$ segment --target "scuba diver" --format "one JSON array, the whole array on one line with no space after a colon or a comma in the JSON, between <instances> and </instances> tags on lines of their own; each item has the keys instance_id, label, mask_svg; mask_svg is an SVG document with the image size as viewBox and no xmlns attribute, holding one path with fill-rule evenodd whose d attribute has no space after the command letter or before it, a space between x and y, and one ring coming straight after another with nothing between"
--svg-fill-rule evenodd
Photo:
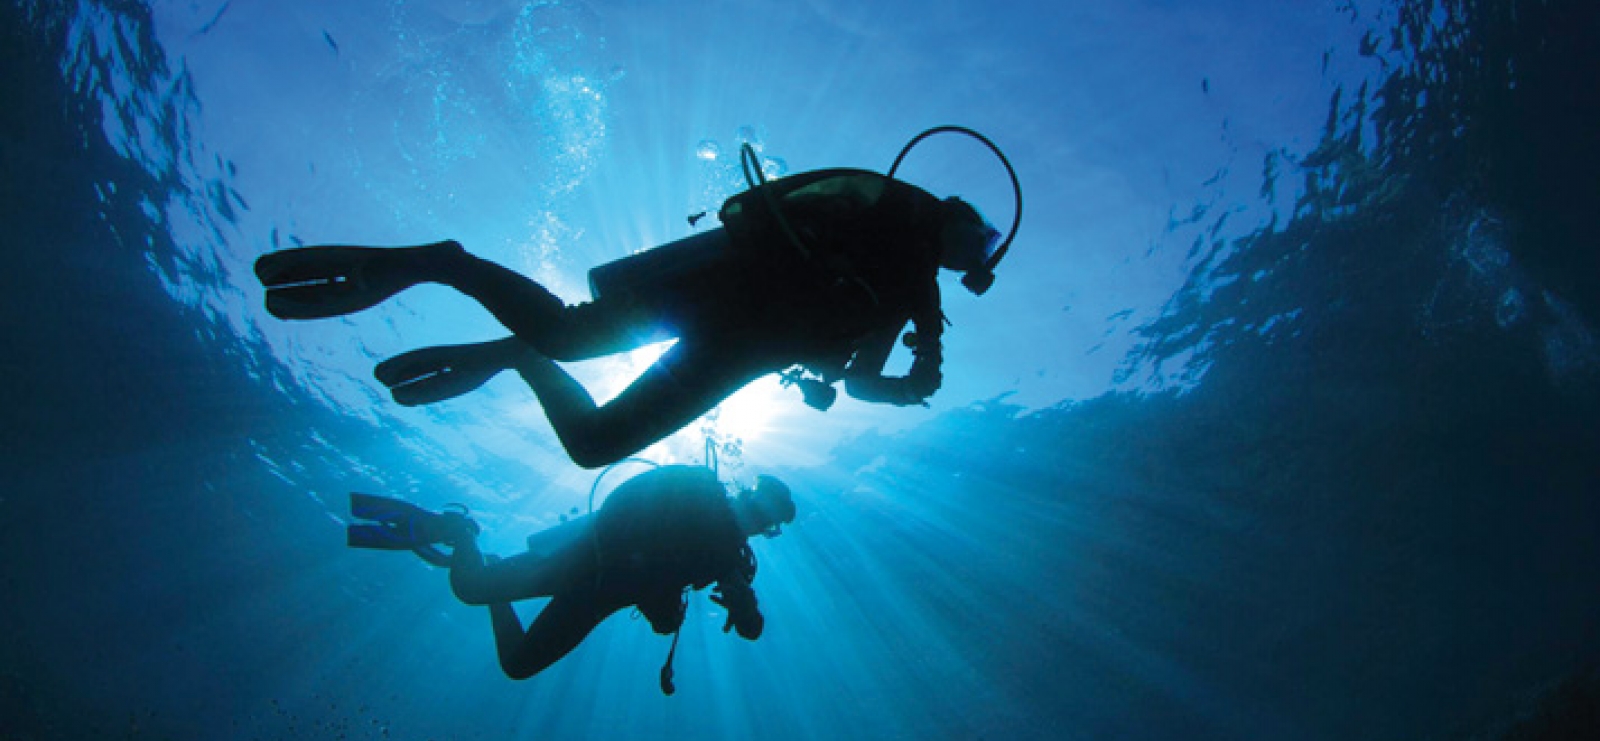
<instances>
[{"instance_id":1,"label":"scuba diver","mask_svg":"<svg viewBox=\"0 0 1600 741\"><path fill-rule=\"evenodd\" d=\"M488 606L500 667L512 680L532 677L572 651L605 618L629 605L636 606L658 634L675 636L660 678L663 693L672 694L672 662L687 608L687 592L716 584L710 599L728 611L723 630L753 641L761 636L765 624L752 586L757 564L746 540L753 535L777 536L781 525L794 521L796 510L789 488L773 476L759 476L757 485L730 498L712 468L680 465L657 467L618 485L598 510L530 536L526 552L500 560L483 555L475 541L480 528L462 511L431 512L401 500L356 493L351 494L352 517L370 522L349 524L347 534L350 547L413 551L431 563L449 569L452 591L464 604ZM543 597L552 598L525 631L510 602ZM439 543L454 549L448 555L438 548Z\"/></svg>"},{"instance_id":2,"label":"scuba diver","mask_svg":"<svg viewBox=\"0 0 1600 741\"><path fill-rule=\"evenodd\" d=\"M566 453L580 466L594 469L621 460L681 429L756 378L780 371L786 385L798 385L809 405L826 410L837 396L832 384L842 380L849 395L864 402L921 405L941 387L943 317L938 280L939 268L962 272L969 291L984 293L1021 220L1021 190L1009 163L988 138L962 127L937 127L913 138L886 174L856 169L824 169L767 181L753 150L744 144L740 159L753 188L726 201L719 214L723 226L595 268L588 275L593 301L571 306L528 277L469 254L455 240L402 248L339 246L304 247L265 254L255 264L270 314L289 321L335 317L367 309L418 283L442 283L476 300L513 334L508 338L483 343L423 348L379 363L374 374L403 406L433 403L472 391L503 370L515 369L533 390ZM993 150L1010 173L1017 201L1011 234L1005 239L975 208L956 197L941 199L893 176L904 156L923 138L946 130L972 135ZM675 337L677 342L614 400L598 407L587 390L556 363L604 357ZM908 375L882 374L897 338L915 355ZM914 330L899 338L908 321Z\"/></svg>"}]
</instances>

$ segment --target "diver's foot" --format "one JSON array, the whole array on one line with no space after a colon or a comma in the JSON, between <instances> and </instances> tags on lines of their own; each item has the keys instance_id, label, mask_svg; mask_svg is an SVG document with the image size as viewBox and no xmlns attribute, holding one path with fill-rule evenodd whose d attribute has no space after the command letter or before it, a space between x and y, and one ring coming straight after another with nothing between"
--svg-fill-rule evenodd
<instances>
[{"instance_id":1,"label":"diver's foot","mask_svg":"<svg viewBox=\"0 0 1600 741\"><path fill-rule=\"evenodd\" d=\"M370 308L411 286L432 279L448 268L451 261L466 254L458 242L448 240L416 247L388 248L337 246L305 247L270 253L256 260L255 272L266 290L266 306L270 313L281 319L302 320L342 316Z\"/></svg>"}]
</instances>

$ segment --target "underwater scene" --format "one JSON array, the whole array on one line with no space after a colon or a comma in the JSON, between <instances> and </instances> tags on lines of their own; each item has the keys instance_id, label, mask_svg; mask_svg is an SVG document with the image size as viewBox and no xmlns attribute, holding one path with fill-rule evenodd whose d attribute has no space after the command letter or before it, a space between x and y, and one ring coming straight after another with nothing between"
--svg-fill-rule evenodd
<instances>
[{"instance_id":1,"label":"underwater scene","mask_svg":"<svg viewBox=\"0 0 1600 741\"><path fill-rule=\"evenodd\" d=\"M11 0L0 7L0 190L5 283L0 298L0 739L1336 739L1482 741L1600 738L1600 103L1600 4L1589 0L1133 0L1129 3L773 0ZM673 583L666 599L607 602L599 533L642 482L665 470L708 485L730 568ZM622 349L557 351L535 315L579 323L605 304L638 323ZM866 251L839 259L823 236L856 186L905 219L841 231ZM518 597L471 598L473 569L527 568ZM581 625L551 657L523 663L540 632L579 612ZM693 538L672 546L673 563L725 563ZM410 252L304 250L326 245L431 248Z\"/></svg>"}]
</instances>

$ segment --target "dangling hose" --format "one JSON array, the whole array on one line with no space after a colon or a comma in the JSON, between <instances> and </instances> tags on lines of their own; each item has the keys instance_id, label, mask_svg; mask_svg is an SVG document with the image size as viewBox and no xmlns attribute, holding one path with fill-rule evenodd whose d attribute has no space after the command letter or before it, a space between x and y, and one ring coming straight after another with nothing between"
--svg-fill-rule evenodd
<instances>
[{"instance_id":1,"label":"dangling hose","mask_svg":"<svg viewBox=\"0 0 1600 741\"><path fill-rule=\"evenodd\" d=\"M687 607L688 595L686 590L681 596L681 610L682 618L675 632L669 653L659 673L659 680L660 688L664 695L670 696L675 693L675 685L673 681L675 672L673 666L676 652L683 627L687 617Z\"/></svg>"}]
</instances>

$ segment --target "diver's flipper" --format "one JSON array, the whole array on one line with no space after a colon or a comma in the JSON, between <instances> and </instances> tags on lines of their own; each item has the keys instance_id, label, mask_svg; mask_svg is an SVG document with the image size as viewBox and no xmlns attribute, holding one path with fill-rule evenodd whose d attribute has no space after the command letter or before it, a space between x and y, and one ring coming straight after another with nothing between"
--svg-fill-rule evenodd
<instances>
[{"instance_id":1,"label":"diver's flipper","mask_svg":"<svg viewBox=\"0 0 1600 741\"><path fill-rule=\"evenodd\" d=\"M434 513L403 500L356 492L352 492L350 496L352 517L362 520L368 520L386 524L402 525L424 518L434 516Z\"/></svg>"},{"instance_id":2,"label":"diver's flipper","mask_svg":"<svg viewBox=\"0 0 1600 741\"><path fill-rule=\"evenodd\" d=\"M529 351L529 347L515 336L500 340L473 344L431 347L408 352L380 363L375 369L374 377L390 389L396 402L406 406L425 405L456 397L477 389L501 371L511 366L521 353Z\"/></svg>"},{"instance_id":3,"label":"diver's flipper","mask_svg":"<svg viewBox=\"0 0 1600 741\"><path fill-rule=\"evenodd\" d=\"M381 550L411 550L416 546L409 530L388 524L352 523L347 526L347 546L354 548Z\"/></svg>"},{"instance_id":4,"label":"diver's flipper","mask_svg":"<svg viewBox=\"0 0 1600 741\"><path fill-rule=\"evenodd\" d=\"M349 547L380 550L411 551L430 564L442 568L448 568L451 564L451 555L447 554L431 543L415 544L412 539L411 533L393 525L359 523L347 525L347 543Z\"/></svg>"},{"instance_id":5,"label":"diver's flipper","mask_svg":"<svg viewBox=\"0 0 1600 741\"><path fill-rule=\"evenodd\" d=\"M397 249L365 247L325 246L299 248L270 253L259 258L255 265L255 271L266 290L266 305L269 312L280 319L299 320L334 317L354 313L374 306L417 282L407 275L416 271L404 270L403 262L415 254L406 248Z\"/></svg>"},{"instance_id":6,"label":"diver's flipper","mask_svg":"<svg viewBox=\"0 0 1600 741\"><path fill-rule=\"evenodd\" d=\"M437 543L453 544L476 536L479 531L478 525L465 514L465 508L460 512L450 511L435 513L399 499L352 492L351 497L351 511L353 519L373 521L378 524L356 523L347 526L347 544L352 547L388 550L416 550Z\"/></svg>"}]
</instances>

